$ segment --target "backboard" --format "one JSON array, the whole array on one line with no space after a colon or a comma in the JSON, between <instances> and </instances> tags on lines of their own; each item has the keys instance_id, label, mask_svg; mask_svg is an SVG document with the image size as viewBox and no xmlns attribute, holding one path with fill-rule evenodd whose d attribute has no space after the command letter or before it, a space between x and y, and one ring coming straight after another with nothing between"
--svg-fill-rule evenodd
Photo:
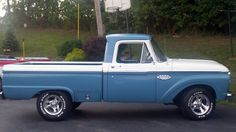
<instances>
[{"instance_id":1,"label":"backboard","mask_svg":"<svg viewBox=\"0 0 236 132\"><path fill-rule=\"evenodd\" d=\"M124 11L130 8L131 7L131 3L130 0L104 0L105 6L105 11L111 13L113 13L117 11Z\"/></svg>"}]
</instances>

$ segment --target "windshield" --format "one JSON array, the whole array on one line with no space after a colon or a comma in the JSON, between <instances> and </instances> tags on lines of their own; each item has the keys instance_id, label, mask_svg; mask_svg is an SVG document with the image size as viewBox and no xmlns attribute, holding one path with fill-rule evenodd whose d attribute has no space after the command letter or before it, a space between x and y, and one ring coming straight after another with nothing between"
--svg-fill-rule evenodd
<instances>
[{"instance_id":1,"label":"windshield","mask_svg":"<svg viewBox=\"0 0 236 132\"><path fill-rule=\"evenodd\" d=\"M167 60L167 57L166 57L161 49L156 41L152 38L151 42L152 44L157 58L162 62Z\"/></svg>"}]
</instances>

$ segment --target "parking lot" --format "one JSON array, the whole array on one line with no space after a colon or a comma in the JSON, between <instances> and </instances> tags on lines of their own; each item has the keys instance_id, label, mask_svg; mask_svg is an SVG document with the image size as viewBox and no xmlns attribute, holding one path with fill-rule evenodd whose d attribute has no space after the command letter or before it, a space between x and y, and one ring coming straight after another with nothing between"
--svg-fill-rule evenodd
<instances>
[{"instance_id":1,"label":"parking lot","mask_svg":"<svg viewBox=\"0 0 236 132\"><path fill-rule=\"evenodd\" d=\"M27 132L59 132L64 131L68 132L77 131L87 132L94 131L104 132L117 131L137 132L142 131L147 132L152 131L171 132L175 131L184 132L194 131L199 132L206 132L213 131L211 132L224 131L236 131L236 109L227 106L219 105L218 106L215 113L213 117L208 120L204 121L190 121L182 117L178 109L174 106L169 106L153 104L132 104L110 103L85 103L80 106L71 116L68 120L59 122L49 122L44 120L38 115L35 104L35 99L27 101L22 101L0 100L0 132L18 132L22 131Z\"/></svg>"}]
</instances>

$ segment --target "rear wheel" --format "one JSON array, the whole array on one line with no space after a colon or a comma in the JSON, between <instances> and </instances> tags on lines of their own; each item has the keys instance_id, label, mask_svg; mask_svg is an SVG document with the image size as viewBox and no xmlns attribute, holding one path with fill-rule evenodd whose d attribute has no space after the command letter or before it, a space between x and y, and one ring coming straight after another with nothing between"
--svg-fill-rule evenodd
<instances>
[{"instance_id":1,"label":"rear wheel","mask_svg":"<svg viewBox=\"0 0 236 132\"><path fill-rule=\"evenodd\" d=\"M41 94L40 95L37 100L37 109L41 117L42 117L47 120L54 121L62 120L66 118L70 112L72 107L71 100L69 96L65 93L64 92L48 91L50 92L45 92Z\"/></svg>"},{"instance_id":2,"label":"rear wheel","mask_svg":"<svg viewBox=\"0 0 236 132\"><path fill-rule=\"evenodd\" d=\"M195 88L185 92L182 96L180 100L180 108L183 114L187 117L194 120L203 120L209 118L212 114L214 110L215 106L215 99L211 93L211 92L206 89L202 88Z\"/></svg>"}]
</instances>

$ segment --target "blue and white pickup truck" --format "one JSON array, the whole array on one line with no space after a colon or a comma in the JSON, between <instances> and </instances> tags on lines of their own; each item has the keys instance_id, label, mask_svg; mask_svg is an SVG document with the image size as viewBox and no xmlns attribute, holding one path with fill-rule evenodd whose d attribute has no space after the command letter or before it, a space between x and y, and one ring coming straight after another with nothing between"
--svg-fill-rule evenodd
<instances>
[{"instance_id":1,"label":"blue and white pickup truck","mask_svg":"<svg viewBox=\"0 0 236 132\"><path fill-rule=\"evenodd\" d=\"M66 118L72 109L77 108L81 103L88 102L123 102L128 103L133 102L174 104L179 107L183 114L187 117L195 120L206 119L213 113L215 106L215 102L219 100L224 100L233 95L229 92L230 78L230 71L224 66L214 61L208 60L180 59L172 59L165 56L151 36L138 34L114 34L106 36L107 43L105 51L104 62L28 62L3 66L3 76L2 81L3 85L3 97L9 99L29 99L37 97L37 110L42 117L47 120L62 120Z\"/></svg>"}]
</instances>

